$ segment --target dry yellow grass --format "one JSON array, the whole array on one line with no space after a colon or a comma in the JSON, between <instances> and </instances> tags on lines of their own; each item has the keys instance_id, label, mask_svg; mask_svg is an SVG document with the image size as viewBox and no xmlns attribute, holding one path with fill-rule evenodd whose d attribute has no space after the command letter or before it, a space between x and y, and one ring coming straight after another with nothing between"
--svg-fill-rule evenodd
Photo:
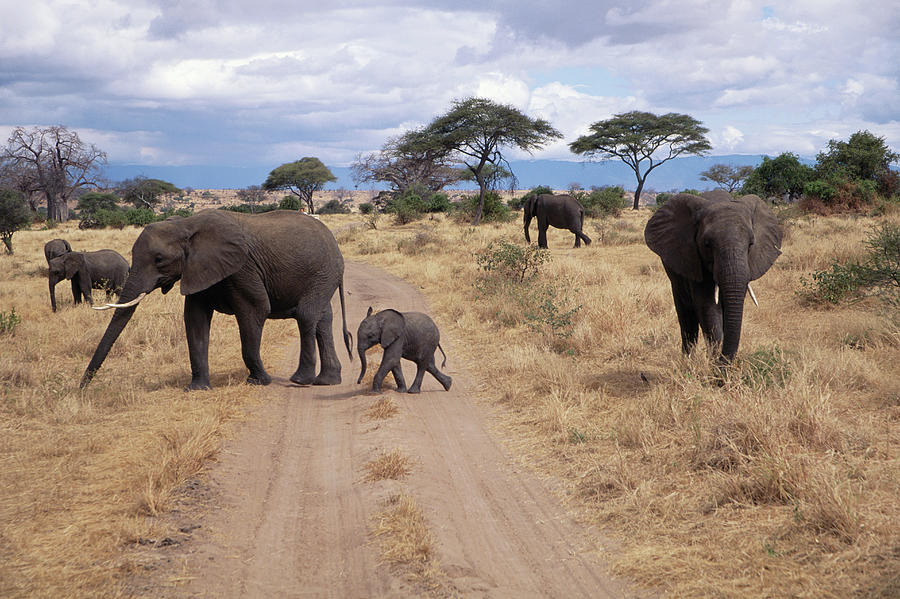
<instances>
[{"instance_id":1,"label":"dry yellow grass","mask_svg":"<svg viewBox=\"0 0 900 599\"><path fill-rule=\"evenodd\" d=\"M166 509L179 485L202 471L228 431L228 422L243 416L245 406L258 400L258 390L243 383L245 375L235 319L220 315L213 320L210 357L214 391L186 393L181 388L191 379L182 320L182 302L177 290L167 295L151 294L141 305L93 383L83 392L77 386L111 313L93 311L85 304L74 306L67 281L57 285L58 313L50 312L43 244L54 237L66 238L76 250L116 249L130 261L130 248L139 231L131 227L120 231L81 231L68 224L53 230L20 231L14 235L15 255L0 255L0 312L15 309L22 321L13 334L0 336L0 500L0 597L61 597L116 596L124 593L121 579L136 566L121 552L124 546L141 538L168 534L151 516ZM285 342L296 341L296 332L281 320L266 325L264 362L274 365L281 359Z\"/></svg>"},{"instance_id":2,"label":"dry yellow grass","mask_svg":"<svg viewBox=\"0 0 900 599\"><path fill-rule=\"evenodd\" d=\"M370 532L379 540L382 560L393 567L404 572L409 580L422 586L427 595L446 596L445 581L446 577L439 565L435 553L434 542L421 509L413 498L408 493L398 493L388 498L385 503L385 509L374 517Z\"/></svg>"},{"instance_id":3,"label":"dry yellow grass","mask_svg":"<svg viewBox=\"0 0 900 599\"><path fill-rule=\"evenodd\" d=\"M390 418L398 412L398 408L394 402L390 397L384 396L375 401L366 412L366 418L369 420L382 420Z\"/></svg>"},{"instance_id":4,"label":"dry yellow grass","mask_svg":"<svg viewBox=\"0 0 900 599\"><path fill-rule=\"evenodd\" d=\"M900 436L900 318L874 299L838 308L803 305L797 295L803 276L863 253L862 240L875 220L867 218L809 217L787 221L783 257L754 285L762 307L747 307L738 361L722 375L702 351L684 358L668 282L658 258L643 244L642 231L650 212L641 210L610 221L588 221L587 230L597 241L588 248L571 249L572 235L550 229L551 261L541 278L568 292L568 307L577 307L568 338L524 320L506 296L478 294L473 284L480 275L473 255L500 238L523 244L520 220L471 228L438 216L398 228L383 217L378 229L348 228L338 235L345 257L374 263L420 286L429 299L442 332L456 341L454 350L480 379L483 396L503 406L509 442L540 470L567 481L568 502L584 517L620 539L623 553L613 557L615 570L676 597L887 597L900 595L900 462L896 441Z\"/></svg>"},{"instance_id":5,"label":"dry yellow grass","mask_svg":"<svg viewBox=\"0 0 900 599\"><path fill-rule=\"evenodd\" d=\"M367 474L365 480L369 482L373 482L381 480L398 480L408 475L412 471L411 463L411 459L399 449L395 449L389 452L384 452L364 465Z\"/></svg>"}]
</instances>

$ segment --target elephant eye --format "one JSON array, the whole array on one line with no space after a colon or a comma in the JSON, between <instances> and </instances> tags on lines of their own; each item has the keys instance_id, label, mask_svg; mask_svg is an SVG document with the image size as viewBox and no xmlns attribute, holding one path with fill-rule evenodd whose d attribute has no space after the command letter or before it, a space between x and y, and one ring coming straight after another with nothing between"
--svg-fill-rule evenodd
<instances>
[{"instance_id":1,"label":"elephant eye","mask_svg":"<svg viewBox=\"0 0 900 599\"><path fill-rule=\"evenodd\" d=\"M161 254L157 254L154 259L156 265L157 264L158 265L162 263L163 261L163 257Z\"/></svg>"}]
</instances>

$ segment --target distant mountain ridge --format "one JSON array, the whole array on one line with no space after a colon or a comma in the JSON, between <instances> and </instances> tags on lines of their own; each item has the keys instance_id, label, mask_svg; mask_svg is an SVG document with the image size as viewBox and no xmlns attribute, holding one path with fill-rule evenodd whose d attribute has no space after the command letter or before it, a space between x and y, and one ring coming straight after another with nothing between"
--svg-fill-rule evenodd
<instances>
[{"instance_id":1,"label":"distant mountain ridge","mask_svg":"<svg viewBox=\"0 0 900 599\"><path fill-rule=\"evenodd\" d=\"M566 189L574 182L587 189L593 186L620 185L631 191L636 187L634 172L621 161L589 162L554 160L511 161L511 166L518 180L517 189L527 189L540 185L546 185L554 189ZM111 164L104 169L106 178L114 182L139 176L169 181L181 188L189 187L197 189L239 189L254 185L261 185L275 165L246 167L202 165L192 166L162 166ZM658 192L691 188L701 190L714 187L713 183L700 180L700 174L714 164L722 163L738 166L747 165L758 166L763 156L735 154L699 157L693 156L675 158L654 169L647 179L645 190ZM349 167L328 167L339 181L327 185L326 189L355 188ZM379 189L387 186L366 184L361 189ZM455 187L459 189L474 189L474 183ZM800 158L803 162L813 164L812 160Z\"/></svg>"}]
</instances>

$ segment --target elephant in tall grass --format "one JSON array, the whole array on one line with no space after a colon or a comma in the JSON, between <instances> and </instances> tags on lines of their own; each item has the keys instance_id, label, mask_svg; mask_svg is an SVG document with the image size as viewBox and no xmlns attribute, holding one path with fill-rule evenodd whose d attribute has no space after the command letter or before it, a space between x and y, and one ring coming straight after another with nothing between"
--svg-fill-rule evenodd
<instances>
[{"instance_id":1,"label":"elephant in tall grass","mask_svg":"<svg viewBox=\"0 0 900 599\"><path fill-rule=\"evenodd\" d=\"M721 359L730 363L737 351L741 334L744 300L748 289L755 302L755 297L748 283L761 277L781 254L782 231L773 212L759 197L752 195L734 198L726 191L705 192L702 196L682 193L669 200L652 215L645 228L645 240L650 249L659 255L670 282L681 333L683 352L689 352L697 343L699 326L710 345L721 348Z\"/></svg>"},{"instance_id":2,"label":"elephant in tall grass","mask_svg":"<svg viewBox=\"0 0 900 599\"><path fill-rule=\"evenodd\" d=\"M108 294L120 294L129 272L129 266L127 260L114 250L103 249L89 252L76 252L70 251L50 259L48 273L51 308L55 313L57 309L55 294L55 286L63 279L71 280L74 304L80 304L83 297L87 303L93 305L92 289L105 290Z\"/></svg>"},{"instance_id":3,"label":"elephant in tall grass","mask_svg":"<svg viewBox=\"0 0 900 599\"><path fill-rule=\"evenodd\" d=\"M341 382L341 366L333 345L331 298L339 290L345 344L352 359L350 336L346 323L343 288L344 262L336 241L327 227L315 218L292 211L279 210L261 214L244 214L214 210L206 210L185 218L172 218L146 226L132 247L132 267L118 304L109 304L103 308L115 308L115 312L82 378L81 387L87 385L100 367L114 343L135 312L137 304L147 294L158 288L165 295L178 281L184 300L184 320L192 377L187 389L210 389L208 357L210 324L213 312L235 315L238 325L244 362L249 371L247 383L265 385L272 382L259 357L263 325L267 319L295 319L300 333L300 353L298 369L289 379L296 384L335 385ZM315 374L317 348L321 370Z\"/></svg>"},{"instance_id":4,"label":"elephant in tall grass","mask_svg":"<svg viewBox=\"0 0 900 599\"><path fill-rule=\"evenodd\" d=\"M584 208L575 198L570 195L539 194L528 199L523 206L524 233L526 242L530 243L529 228L532 218L537 218L538 230L538 244L540 248L547 248L547 230L549 226L570 231L575 235L574 247L580 247L583 240L587 246L591 243L591 239L582 232L584 220Z\"/></svg>"}]
</instances>

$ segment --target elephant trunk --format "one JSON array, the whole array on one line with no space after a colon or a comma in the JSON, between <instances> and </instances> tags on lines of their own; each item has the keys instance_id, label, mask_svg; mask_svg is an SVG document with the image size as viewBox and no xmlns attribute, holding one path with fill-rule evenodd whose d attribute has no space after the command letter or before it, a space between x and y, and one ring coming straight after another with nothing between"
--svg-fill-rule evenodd
<instances>
[{"instance_id":1,"label":"elephant trunk","mask_svg":"<svg viewBox=\"0 0 900 599\"><path fill-rule=\"evenodd\" d=\"M745 265L747 260L739 260L726 261L730 266L718 277L720 288L719 292L723 318L722 323L723 329L722 356L725 362L731 362L736 354L741 335L744 302L749 281L749 272Z\"/></svg>"},{"instance_id":2,"label":"elephant trunk","mask_svg":"<svg viewBox=\"0 0 900 599\"><path fill-rule=\"evenodd\" d=\"M132 317L136 309L136 305L122 308L117 308L105 332L96 349L80 383L80 388L86 387L99 369L119 336ZM127 282L121 296L126 302L138 296L140 291L137 284L129 285Z\"/></svg>"},{"instance_id":3,"label":"elephant trunk","mask_svg":"<svg viewBox=\"0 0 900 599\"><path fill-rule=\"evenodd\" d=\"M366 350L369 349L360 344L359 343L357 347L361 365L361 369L360 374L357 381L357 384L360 384L366 372L367 367L366 354Z\"/></svg>"}]
</instances>

